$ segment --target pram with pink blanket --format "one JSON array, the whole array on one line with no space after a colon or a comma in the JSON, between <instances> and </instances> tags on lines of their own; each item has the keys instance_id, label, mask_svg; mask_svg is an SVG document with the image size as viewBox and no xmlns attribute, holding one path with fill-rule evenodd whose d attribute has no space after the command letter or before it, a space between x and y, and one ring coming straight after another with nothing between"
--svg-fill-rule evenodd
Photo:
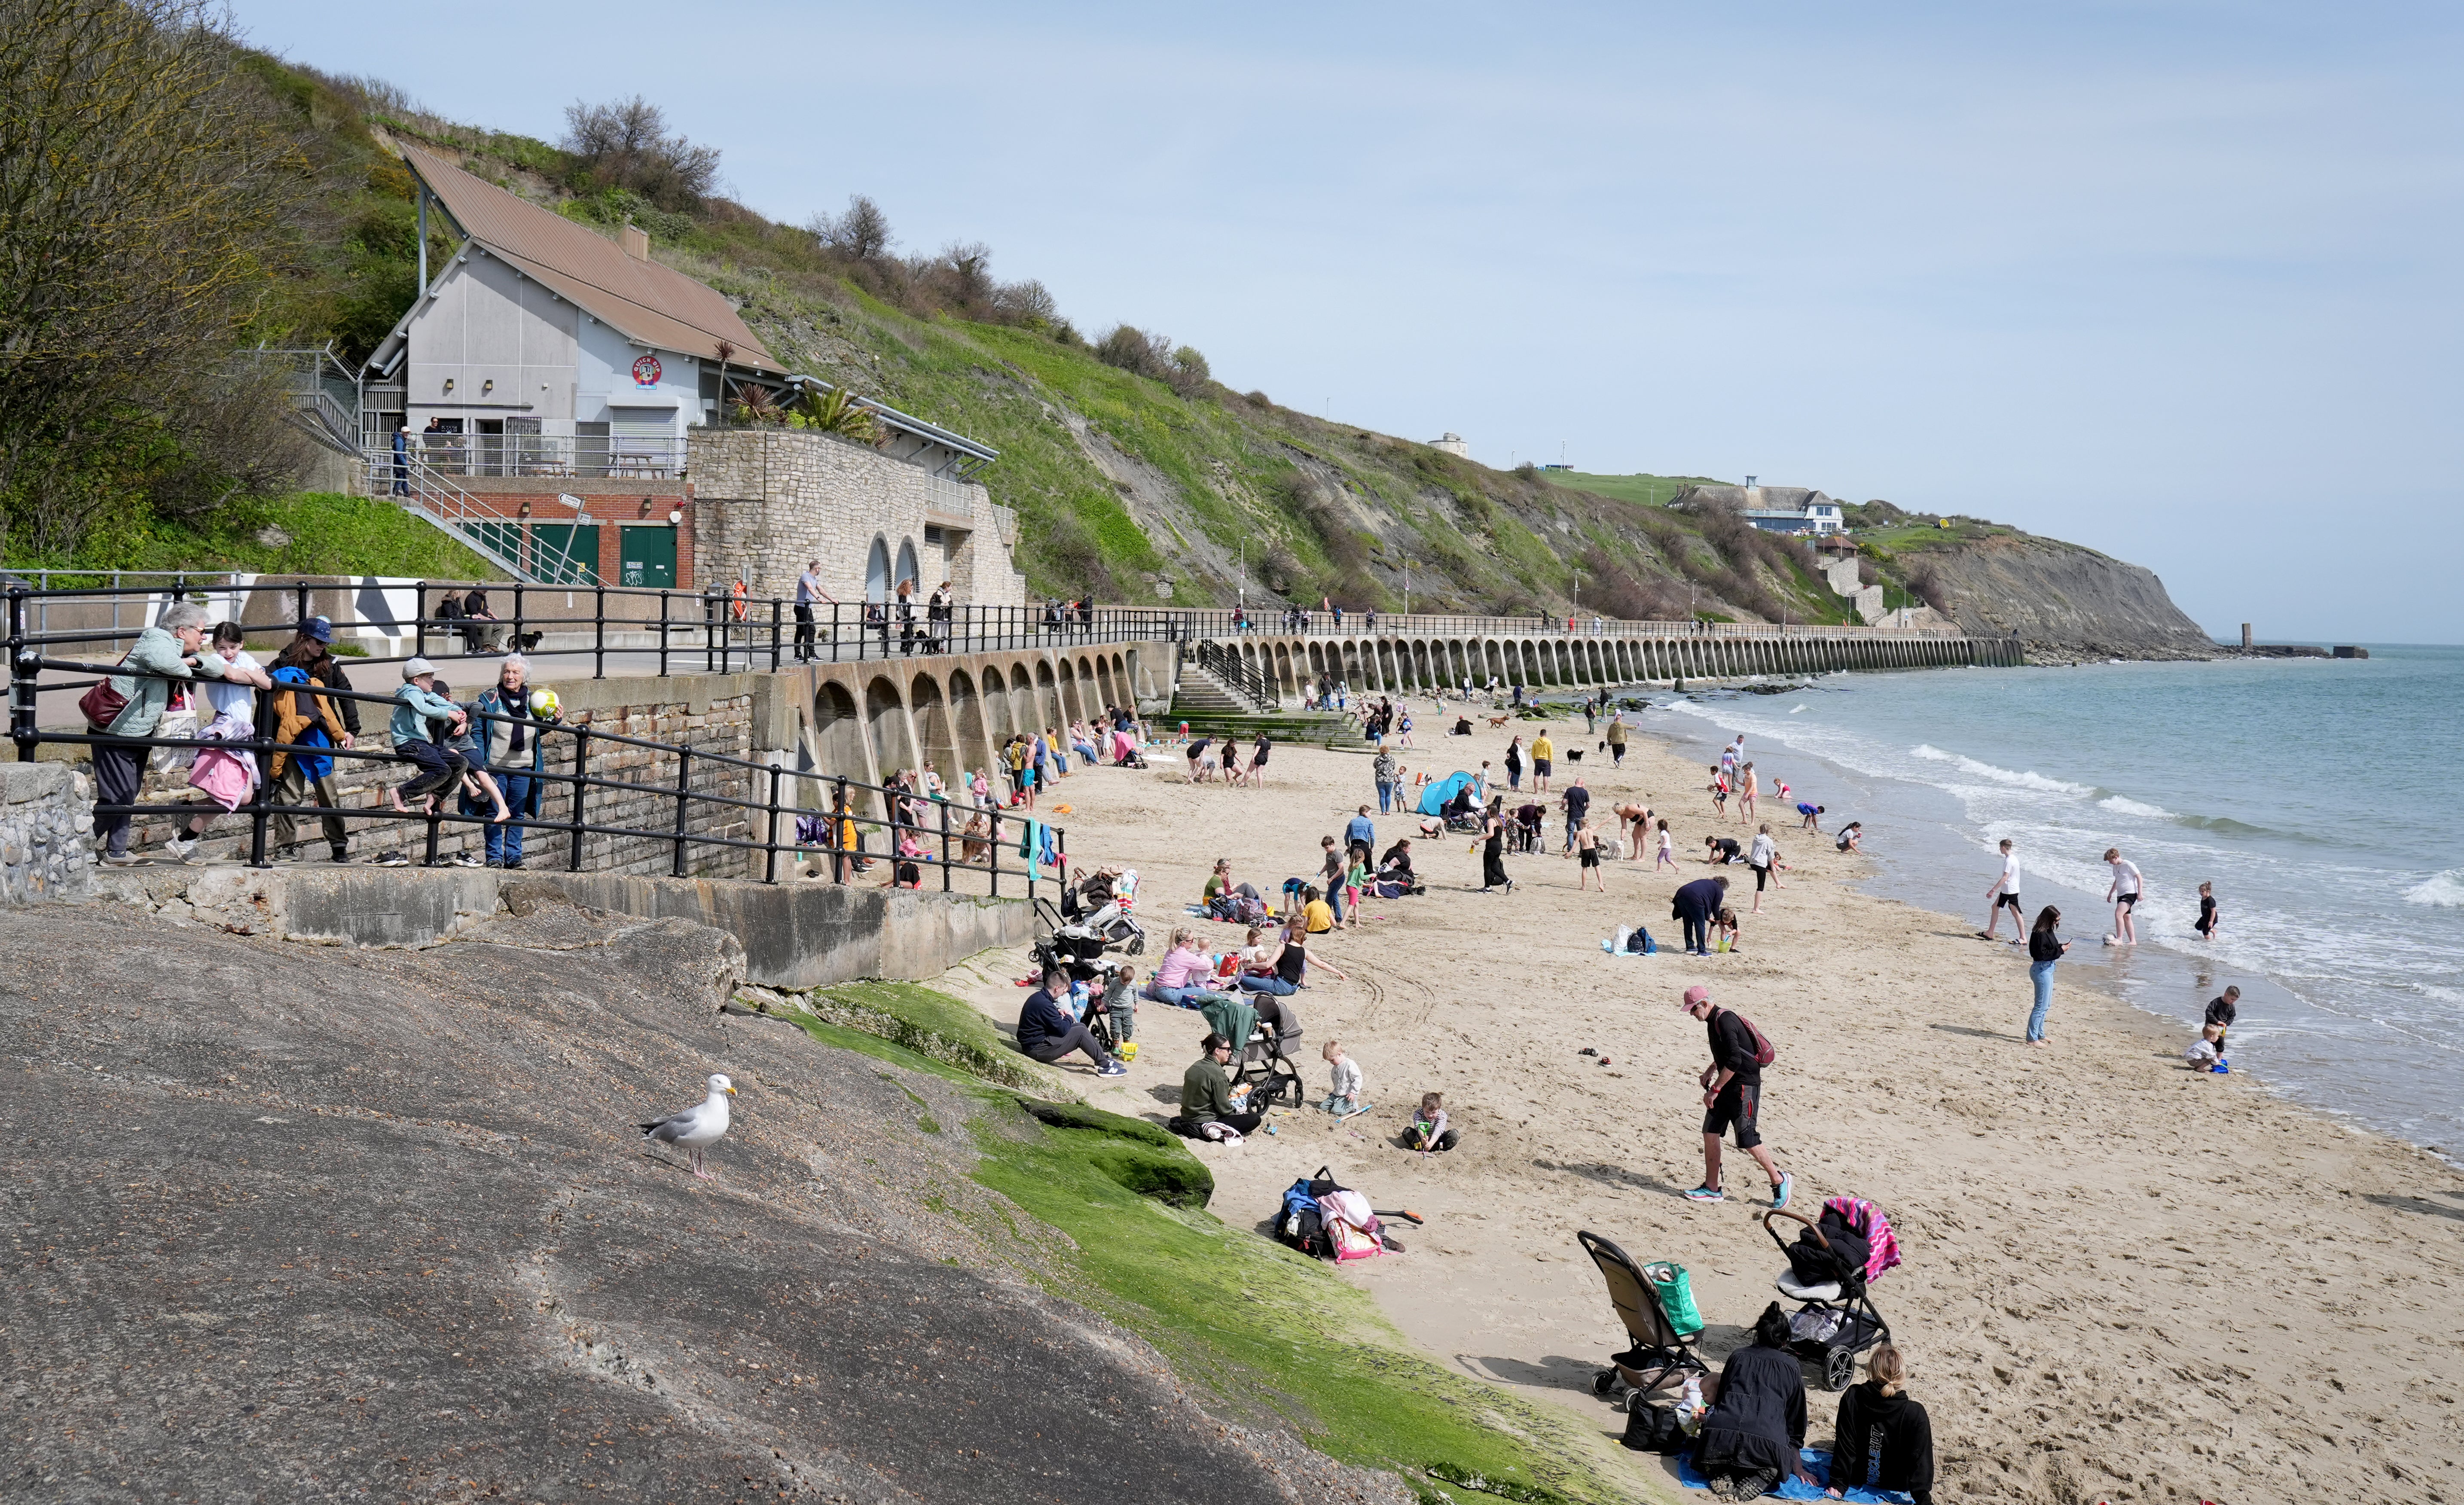
<instances>
[{"instance_id":1,"label":"pram with pink blanket","mask_svg":"<svg viewBox=\"0 0 2464 1505\"><path fill-rule=\"evenodd\" d=\"M1869 1284L1902 1260L1888 1217L1869 1200L1841 1196L1826 1200L1818 1220L1796 1211L1774 1210L1765 1212L1762 1222L1790 1262L1774 1278L1779 1294L1803 1304L1792 1320L1792 1353L1820 1366L1826 1389L1843 1390L1855 1378L1858 1356L1891 1337L1887 1323L1870 1300ZM1781 1237L1773 1224L1774 1218L1789 1218L1804 1225L1793 1245Z\"/></svg>"}]
</instances>

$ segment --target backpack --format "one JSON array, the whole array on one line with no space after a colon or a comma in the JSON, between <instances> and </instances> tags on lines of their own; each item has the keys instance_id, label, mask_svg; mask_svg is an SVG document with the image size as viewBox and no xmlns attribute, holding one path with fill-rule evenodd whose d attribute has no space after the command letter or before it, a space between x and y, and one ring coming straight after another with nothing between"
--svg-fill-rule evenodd
<instances>
[{"instance_id":1,"label":"backpack","mask_svg":"<svg viewBox=\"0 0 2464 1505\"><path fill-rule=\"evenodd\" d=\"M1274 1220L1277 1239L1313 1258L1333 1258L1335 1250L1327 1236L1317 1204L1317 1196L1341 1189L1331 1179L1327 1168L1322 1167L1315 1179L1304 1175L1284 1192Z\"/></svg>"},{"instance_id":2,"label":"backpack","mask_svg":"<svg viewBox=\"0 0 2464 1505\"><path fill-rule=\"evenodd\" d=\"M1683 1451L1691 1443L1673 1407L1641 1404L1632 1407L1620 1442L1624 1448L1634 1450L1670 1455Z\"/></svg>"},{"instance_id":3,"label":"backpack","mask_svg":"<svg viewBox=\"0 0 2464 1505\"><path fill-rule=\"evenodd\" d=\"M1770 1066L1775 1061L1775 1048L1751 1021L1734 1011L1723 1011L1737 1018L1746 1028L1753 1044L1755 1060L1758 1066Z\"/></svg>"}]
</instances>

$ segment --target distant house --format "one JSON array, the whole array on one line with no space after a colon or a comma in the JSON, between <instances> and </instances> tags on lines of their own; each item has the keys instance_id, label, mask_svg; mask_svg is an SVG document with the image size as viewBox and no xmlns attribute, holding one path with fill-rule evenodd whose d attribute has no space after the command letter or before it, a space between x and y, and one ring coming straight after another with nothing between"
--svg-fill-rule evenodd
<instances>
[{"instance_id":1,"label":"distant house","mask_svg":"<svg viewBox=\"0 0 2464 1505\"><path fill-rule=\"evenodd\" d=\"M1469 454L1468 443L1458 434L1448 431L1437 440L1430 442L1430 447L1441 452L1467 458Z\"/></svg>"},{"instance_id":2,"label":"distant house","mask_svg":"<svg viewBox=\"0 0 2464 1505\"><path fill-rule=\"evenodd\" d=\"M1820 535L1840 533L1844 528L1840 505L1817 490L1787 487L1696 485L1685 488L1671 503L1679 507L1719 506L1734 511L1757 528L1776 532Z\"/></svg>"}]
</instances>

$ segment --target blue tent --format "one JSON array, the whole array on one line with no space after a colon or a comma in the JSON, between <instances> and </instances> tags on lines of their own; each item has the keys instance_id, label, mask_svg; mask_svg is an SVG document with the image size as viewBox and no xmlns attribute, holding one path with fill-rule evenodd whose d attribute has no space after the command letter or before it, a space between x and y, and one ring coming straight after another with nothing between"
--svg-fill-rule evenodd
<instances>
[{"instance_id":1,"label":"blue tent","mask_svg":"<svg viewBox=\"0 0 2464 1505\"><path fill-rule=\"evenodd\" d=\"M1421 815L1438 816L1460 790L1473 782L1471 774L1459 771L1441 779L1425 786L1418 809Z\"/></svg>"}]
</instances>

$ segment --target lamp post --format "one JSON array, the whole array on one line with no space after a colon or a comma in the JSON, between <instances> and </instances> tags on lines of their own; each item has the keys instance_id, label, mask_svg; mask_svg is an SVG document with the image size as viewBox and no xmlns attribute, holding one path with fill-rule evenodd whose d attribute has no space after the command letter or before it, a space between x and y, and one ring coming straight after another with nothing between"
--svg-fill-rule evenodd
<instances>
[{"instance_id":1,"label":"lamp post","mask_svg":"<svg viewBox=\"0 0 2464 1505\"><path fill-rule=\"evenodd\" d=\"M1405 606L1405 614L1407 618L1411 615L1410 597L1411 593L1410 577L1411 559L1407 556L1403 563Z\"/></svg>"}]
</instances>

